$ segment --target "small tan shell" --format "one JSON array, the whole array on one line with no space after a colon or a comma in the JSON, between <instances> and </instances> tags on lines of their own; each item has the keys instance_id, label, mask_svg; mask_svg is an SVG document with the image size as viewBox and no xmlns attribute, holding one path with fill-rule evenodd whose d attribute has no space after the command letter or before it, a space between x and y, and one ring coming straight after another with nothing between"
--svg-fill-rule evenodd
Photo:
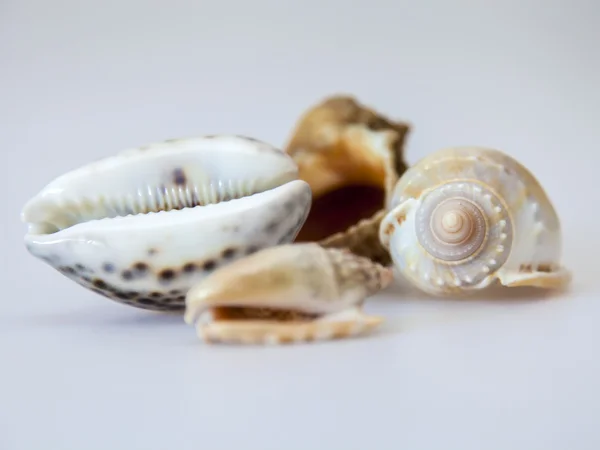
<instances>
[{"instance_id":1,"label":"small tan shell","mask_svg":"<svg viewBox=\"0 0 600 450\"><path fill-rule=\"evenodd\" d=\"M318 242L324 247L347 248L357 254L386 265L391 263L388 252L379 244L378 233L379 224L395 183L407 167L403 159L403 150L406 137L409 131L409 125L401 122L392 122L347 96L333 96L307 111L300 119L285 150L298 165L300 178L310 185L313 195L313 203L308 217L295 242Z\"/></svg>"},{"instance_id":2,"label":"small tan shell","mask_svg":"<svg viewBox=\"0 0 600 450\"><path fill-rule=\"evenodd\" d=\"M419 288L434 295L466 294L499 283L505 286L532 286L548 288L565 287L571 281L571 273L561 264L562 238L559 218L548 196L538 181L528 169L511 157L498 150L473 147L460 147L441 150L429 155L410 168L397 183L388 213L380 225L380 240L389 249L397 269L407 279Z\"/></svg>"},{"instance_id":3,"label":"small tan shell","mask_svg":"<svg viewBox=\"0 0 600 450\"><path fill-rule=\"evenodd\" d=\"M265 249L224 266L196 285L187 293L185 319L186 323L196 325L198 336L208 342L251 344L270 344L291 343L342 338L358 335L372 330L382 322L381 318L366 315L362 310L364 300L389 285L392 280L392 270L343 249L326 249L315 243L281 245Z\"/></svg>"}]
</instances>

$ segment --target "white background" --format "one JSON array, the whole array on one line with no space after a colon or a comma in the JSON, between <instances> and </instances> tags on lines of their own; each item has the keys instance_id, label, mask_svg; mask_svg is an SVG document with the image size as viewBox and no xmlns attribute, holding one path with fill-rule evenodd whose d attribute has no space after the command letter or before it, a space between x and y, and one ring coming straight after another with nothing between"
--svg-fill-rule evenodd
<instances>
[{"instance_id":1,"label":"white background","mask_svg":"<svg viewBox=\"0 0 600 450\"><path fill-rule=\"evenodd\" d=\"M599 283L597 266L600 92L600 5L594 1L289 1L123 1L0 0L0 148L2 160L0 347L0 450L269 449L303 450L466 449L600 449ZM386 115L413 123L405 158L412 164L427 153L449 145L471 144L497 147L516 157L534 172L553 200L564 225L564 262L575 274L570 292L548 296L507 292L484 294L470 301L433 300L397 285L373 300L368 309L388 318L382 333L358 340L279 348L208 347L178 317L157 315L118 305L77 286L25 252L20 211L25 201L58 174L122 149L168 138L223 132L247 134L283 147L299 115L327 95L348 92Z\"/></svg>"}]
</instances>

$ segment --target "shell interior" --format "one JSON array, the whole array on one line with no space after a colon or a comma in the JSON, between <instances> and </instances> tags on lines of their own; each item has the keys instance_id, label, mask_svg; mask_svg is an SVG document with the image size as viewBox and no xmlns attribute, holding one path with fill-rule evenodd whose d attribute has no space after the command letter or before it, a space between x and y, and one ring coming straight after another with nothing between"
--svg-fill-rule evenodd
<instances>
[{"instance_id":1,"label":"shell interior","mask_svg":"<svg viewBox=\"0 0 600 450\"><path fill-rule=\"evenodd\" d=\"M402 155L405 137L408 132L408 124L395 123L360 104L351 97L334 96L313 107L302 116L286 149L298 164L300 178L308 182L313 192L313 203L308 217L296 240L300 242L316 242L345 231L362 221L369 219L384 208L390 191L397 178L406 168Z\"/></svg>"}]
</instances>

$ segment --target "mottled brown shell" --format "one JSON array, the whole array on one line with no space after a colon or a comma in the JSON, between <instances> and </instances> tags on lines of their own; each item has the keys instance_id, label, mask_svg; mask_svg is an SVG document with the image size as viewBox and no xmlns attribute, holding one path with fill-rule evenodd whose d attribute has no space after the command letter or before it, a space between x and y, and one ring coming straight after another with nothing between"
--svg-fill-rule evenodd
<instances>
[{"instance_id":1,"label":"mottled brown shell","mask_svg":"<svg viewBox=\"0 0 600 450\"><path fill-rule=\"evenodd\" d=\"M358 255L367 257L376 262L387 265L391 263L388 251L379 243L378 230L386 203L390 200L394 185L407 168L403 154L406 137L410 128L408 124L401 122L393 122L357 102L354 98L347 96L333 96L308 110L300 119L286 148L286 152L292 157L299 167L299 177L309 184L313 193L313 204L309 215L295 242L317 242L326 247L347 248Z\"/></svg>"}]
</instances>

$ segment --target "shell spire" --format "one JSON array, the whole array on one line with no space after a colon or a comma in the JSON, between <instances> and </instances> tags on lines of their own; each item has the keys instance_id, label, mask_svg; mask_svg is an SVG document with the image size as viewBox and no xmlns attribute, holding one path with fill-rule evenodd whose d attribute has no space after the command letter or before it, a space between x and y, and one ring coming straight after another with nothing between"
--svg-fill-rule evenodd
<instances>
[{"instance_id":1,"label":"shell spire","mask_svg":"<svg viewBox=\"0 0 600 450\"><path fill-rule=\"evenodd\" d=\"M210 276L193 287L187 294L185 318L186 323L196 325L198 337L210 342L255 343L288 343L348 337L369 331L380 323L382 319L366 315L362 310L363 301L388 286L392 280L392 270L343 249L326 249L315 243L283 245L266 249L232 263L216 271Z\"/></svg>"}]
</instances>

